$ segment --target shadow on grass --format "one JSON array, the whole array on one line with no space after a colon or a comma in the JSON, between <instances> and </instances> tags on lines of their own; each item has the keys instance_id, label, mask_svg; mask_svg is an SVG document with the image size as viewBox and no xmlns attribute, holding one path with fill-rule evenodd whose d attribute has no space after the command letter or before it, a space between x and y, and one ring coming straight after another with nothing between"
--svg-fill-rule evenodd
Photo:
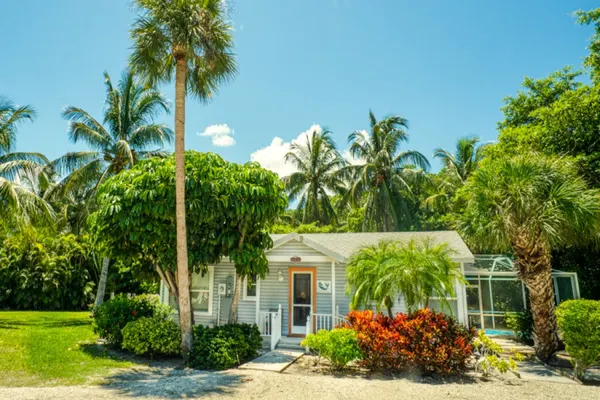
<instances>
[{"instance_id":1,"label":"shadow on grass","mask_svg":"<svg viewBox=\"0 0 600 400\"><path fill-rule=\"evenodd\" d=\"M237 387L245 381L243 376L233 371L225 372L201 371L177 368L160 367L141 370L128 370L120 372L110 377L100 386L117 395L131 397L184 398L193 398L211 395L224 395L234 393Z\"/></svg>"},{"instance_id":2,"label":"shadow on grass","mask_svg":"<svg viewBox=\"0 0 600 400\"><path fill-rule=\"evenodd\" d=\"M152 359L135 355L129 352L123 351L109 345L99 343L85 342L79 344L81 351L95 359L100 358L123 361L146 366L162 366L176 368L183 368L183 361L179 358L157 359Z\"/></svg>"},{"instance_id":3,"label":"shadow on grass","mask_svg":"<svg viewBox=\"0 0 600 400\"><path fill-rule=\"evenodd\" d=\"M29 320L15 319L0 319L0 329L18 329L21 327L29 327L52 328L87 326L91 325L91 320L81 319L59 319L42 317Z\"/></svg>"}]
</instances>

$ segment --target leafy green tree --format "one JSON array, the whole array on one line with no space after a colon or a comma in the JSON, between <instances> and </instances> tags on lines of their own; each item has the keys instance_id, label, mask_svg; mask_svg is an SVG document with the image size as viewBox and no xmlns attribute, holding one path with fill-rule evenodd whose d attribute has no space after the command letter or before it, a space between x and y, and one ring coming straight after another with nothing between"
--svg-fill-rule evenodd
<instances>
[{"instance_id":1,"label":"leafy green tree","mask_svg":"<svg viewBox=\"0 0 600 400\"><path fill-rule=\"evenodd\" d=\"M361 199L366 198L363 231L394 231L410 225L414 219L410 206L412 199L411 184L423 178L423 171L429 168L429 163L425 156L414 150L401 151L401 145L408 141L408 135L405 131L408 125L407 120L399 116L390 116L378 121L370 110L369 114L370 126L370 132L362 131L356 131L349 136L350 152L353 157L358 160L358 164L345 167L346 179L350 180L351 186L346 196L354 206L358 205Z\"/></svg>"},{"instance_id":2,"label":"leafy green tree","mask_svg":"<svg viewBox=\"0 0 600 400\"><path fill-rule=\"evenodd\" d=\"M153 123L154 118L162 112L169 112L169 102L159 91L146 87L134 77L133 72L129 70L124 72L117 87L114 87L108 73L104 74L106 90L106 104L102 124L86 111L78 107L70 106L63 111L63 116L70 121L68 134L73 143L84 142L91 150L70 152L54 161L52 165L58 174L66 176L52 190L55 197L61 198L68 208L69 203L76 202L75 206L81 206L85 208L74 210L86 217L95 203L94 197L98 186L108 178L131 167L141 159L156 156L166 156L161 148L172 141L173 133L166 125ZM101 277L96 298L96 306L102 305L110 259L106 256L103 260Z\"/></svg>"},{"instance_id":3,"label":"leafy green tree","mask_svg":"<svg viewBox=\"0 0 600 400\"><path fill-rule=\"evenodd\" d=\"M226 162L216 154L187 151L186 156L186 173L187 219L190 223L187 246L189 250L189 270L202 273L207 265L218 264L222 257L228 257L235 264L237 281L231 320L236 320L236 302L244 278L254 274L264 277L268 269L268 265L264 250L273 245L268 230L288 205L283 184L275 173L262 169L256 162L242 165ZM183 285L174 275L178 271L175 220L175 158L171 156L164 159L154 158L140 162L132 169L116 175L101 186L95 228L107 247L112 249L114 257L126 263L133 258L135 262L130 264L150 268L160 276L176 299L189 292L189 285Z\"/></svg>"},{"instance_id":4,"label":"leafy green tree","mask_svg":"<svg viewBox=\"0 0 600 400\"><path fill-rule=\"evenodd\" d=\"M527 76L522 83L523 91L519 91L516 96L509 96L503 99L505 104L501 109L504 115L504 120L498 123L499 130L537 124L539 121L535 112L541 108L549 106L559 99L564 93L575 90L581 86L581 83L575 80L582 75L580 71L574 71L572 67L568 66L562 69L552 73L547 77L540 79L535 79Z\"/></svg>"},{"instance_id":5,"label":"leafy green tree","mask_svg":"<svg viewBox=\"0 0 600 400\"><path fill-rule=\"evenodd\" d=\"M407 243L402 243L390 241L382 241L377 245L366 246L362 248L352 256L347 265L348 281L347 291L351 298L351 308L355 309L361 306L369 307L374 303L378 311L383 308L387 309L389 316L393 318L392 309L398 296L402 296L409 313L413 312L419 306L429 306L429 299L434 296L441 297L442 305L451 308L445 296L454 296L456 279L462 279L458 264L452 261L451 256L452 252L446 243L435 244L429 239L422 240L412 239Z\"/></svg>"},{"instance_id":6,"label":"leafy green tree","mask_svg":"<svg viewBox=\"0 0 600 400\"><path fill-rule=\"evenodd\" d=\"M572 163L565 159L549 159L536 154L527 154L516 157L486 161L461 190L460 195L466 203L464 212L459 218L459 231L478 246L499 251L510 251L514 253L519 275L528 289L531 310L534 321L534 337L536 354L545 361L556 349L558 344L556 320L554 313L554 293L551 275L551 251L572 242L595 237L600 227L600 191L589 188L585 181L577 174Z\"/></svg>"},{"instance_id":7,"label":"leafy green tree","mask_svg":"<svg viewBox=\"0 0 600 400\"><path fill-rule=\"evenodd\" d=\"M337 150L330 131L326 129L321 132L315 130L311 132L304 143L293 142L289 151L285 157L286 162L292 163L299 171L283 178L290 200L300 200L297 207L300 223L307 224L315 222L325 225L337 222L337 217L330 198L330 194L342 192L346 186L339 173L340 169L345 165L345 161Z\"/></svg>"},{"instance_id":8,"label":"leafy green tree","mask_svg":"<svg viewBox=\"0 0 600 400\"><path fill-rule=\"evenodd\" d=\"M6 97L0 96L0 204L3 210L7 210L3 217L5 223L10 223L14 228L23 223L27 224L35 220L51 221L55 217L51 206L30 187L25 184L34 177L43 176L43 171L49 160L41 153L13 152L16 142L18 124L27 121L33 121L36 111L30 106L17 106Z\"/></svg>"},{"instance_id":9,"label":"leafy green tree","mask_svg":"<svg viewBox=\"0 0 600 400\"><path fill-rule=\"evenodd\" d=\"M586 12L582 10L577 11L573 14L577 18L577 22L582 25L594 25L594 34L590 39L588 49L590 51L583 64L591 70L591 77L597 84L600 80L600 7Z\"/></svg>"},{"instance_id":10,"label":"leafy green tree","mask_svg":"<svg viewBox=\"0 0 600 400\"><path fill-rule=\"evenodd\" d=\"M221 84L232 79L236 72L236 64L233 53L232 25L224 17L226 2L221 0L134 0L140 12L131 32L134 43L130 63L136 72L145 77L149 84L153 86L158 83L169 83L175 80L175 154L177 162L176 175L176 217L178 252L178 281L184 287L189 285L185 202L185 95L189 93L206 102L212 98ZM182 331L182 352L186 360L193 344L191 305L190 298L186 292L179 297L180 305L180 324Z\"/></svg>"}]
</instances>

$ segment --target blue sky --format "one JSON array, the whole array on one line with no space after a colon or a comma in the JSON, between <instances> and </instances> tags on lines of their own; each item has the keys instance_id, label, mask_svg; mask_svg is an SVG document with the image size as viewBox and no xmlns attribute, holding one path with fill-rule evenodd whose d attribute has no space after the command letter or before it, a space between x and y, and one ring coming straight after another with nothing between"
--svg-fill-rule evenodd
<instances>
[{"instance_id":1,"label":"blue sky","mask_svg":"<svg viewBox=\"0 0 600 400\"><path fill-rule=\"evenodd\" d=\"M475 134L486 140L495 140L503 97L515 94L524 76L541 77L566 65L580 66L593 28L578 26L570 15L574 10L598 7L597 1L562 0L432 1L378 0L237 0L233 16L240 74L207 106L189 98L187 109L186 147L201 151L215 151L231 161L244 162L253 157L281 173L285 169L280 158L288 143L315 124L330 127L341 151L347 148L347 134L368 127L367 112L371 108L378 117L393 113L402 115L410 121L410 147L420 151L430 158L435 147L452 148L458 137ZM0 36L3 40L0 68L0 92L20 104L31 104L39 111L37 120L21 127L16 149L23 151L41 151L51 158L82 147L68 142L66 122L59 115L67 104L85 108L100 120L104 101L103 71L108 71L115 81L126 66L130 48L129 29L135 15L127 0L82 1L78 0L4 0L0 17ZM197 135L209 126L227 124L233 131L234 146L215 147L210 137ZM168 97L173 100L172 86L162 88ZM216 143L231 144L232 140L220 138ZM172 125L171 115L160 119Z\"/></svg>"}]
</instances>

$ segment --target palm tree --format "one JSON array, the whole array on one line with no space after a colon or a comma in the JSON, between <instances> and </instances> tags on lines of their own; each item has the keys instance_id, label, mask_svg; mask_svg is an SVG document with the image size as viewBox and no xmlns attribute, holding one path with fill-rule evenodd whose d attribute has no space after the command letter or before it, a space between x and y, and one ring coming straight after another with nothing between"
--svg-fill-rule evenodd
<instances>
[{"instance_id":1,"label":"palm tree","mask_svg":"<svg viewBox=\"0 0 600 400\"><path fill-rule=\"evenodd\" d=\"M117 87L114 87L108 74L104 73L106 90L106 104L102 124L86 111L78 107L70 106L63 111L63 116L70 121L68 134L74 143L83 142L89 146L89 150L68 153L51 163L58 174L65 177L49 191L56 197L67 202L77 198L79 203L83 200L88 209L95 204L93 199L97 189L105 180L126 169L130 168L138 161L145 158L166 155L160 148L172 141L173 131L165 125L153 123L153 119L161 112L169 112L169 103L159 91L146 87L136 80L131 71L125 71ZM102 271L96 298L96 307L103 303L109 261L108 257L104 257ZM90 209L77 211L85 215L89 213Z\"/></svg>"},{"instance_id":2,"label":"palm tree","mask_svg":"<svg viewBox=\"0 0 600 400\"><path fill-rule=\"evenodd\" d=\"M392 309L398 296L402 296L407 309L410 314L419 306L429 306L429 299L434 296L440 297L442 306L451 309L446 297L455 295L455 280L463 280L457 263L453 262L450 256L452 252L446 243L434 244L430 239L418 240L413 238L407 243L403 243L388 241L382 241L377 245L365 246L352 256L348 263L348 284L347 291L351 298L351 309L363 306L369 307L374 303L378 311L382 308L387 309L388 315L393 318Z\"/></svg>"},{"instance_id":3,"label":"palm tree","mask_svg":"<svg viewBox=\"0 0 600 400\"><path fill-rule=\"evenodd\" d=\"M395 231L412 219L412 213L408 212L410 199L411 189L410 185L423 177L423 172L429 168L429 162L421 153L412 150L400 151L400 146L408 141L408 135L405 130L408 125L407 120L399 116L390 116L378 121L370 110L369 114L370 124L370 132L362 131L355 131L349 137L351 155L359 161L359 165L352 165L345 167L346 177L353 182L347 195L354 206L362 198L366 195L366 212L363 227L363 231Z\"/></svg>"},{"instance_id":4,"label":"palm tree","mask_svg":"<svg viewBox=\"0 0 600 400\"><path fill-rule=\"evenodd\" d=\"M489 144L484 144L478 145L481 140L477 137L464 137L457 141L455 153L453 154L441 148L437 148L434 153L434 158L439 158L442 162L444 167L450 175L461 183L465 182L471 174L475 172L478 167L480 162L483 158L485 148Z\"/></svg>"},{"instance_id":5,"label":"palm tree","mask_svg":"<svg viewBox=\"0 0 600 400\"><path fill-rule=\"evenodd\" d=\"M290 147L291 151L286 154L285 161L293 164L299 171L283 178L290 200L299 199L297 210L301 214L300 219L302 224L307 224L315 222L325 225L332 223L337 223L337 218L328 193L340 193L345 189L345 185L338 172L345 165L345 161L337 150L330 131L326 129L321 132L314 130L307 136L305 143L293 142Z\"/></svg>"},{"instance_id":6,"label":"palm tree","mask_svg":"<svg viewBox=\"0 0 600 400\"><path fill-rule=\"evenodd\" d=\"M233 44L231 24L223 19L226 3L222 0L136 0L140 15L134 24L131 35L135 45L129 62L136 71L144 76L150 85L170 82L175 79L175 103L176 217L177 257L178 282L180 287L189 287L189 274L185 212L185 99L188 92L203 101L210 100L221 84L230 80L236 74L236 64L232 52ZM192 322L190 293L182 290L179 296L179 314L182 333L182 353L186 359L192 348ZM237 291L241 285L235 285Z\"/></svg>"},{"instance_id":7,"label":"palm tree","mask_svg":"<svg viewBox=\"0 0 600 400\"><path fill-rule=\"evenodd\" d=\"M17 134L17 126L24 121L33 121L35 112L31 106L17 106L6 97L0 96L0 204L5 212L3 217L7 222L16 223L16 227L21 222L28 223L34 220L43 220L48 221L53 219L54 213L51 206L41 197L27 185L28 179L37 176L43 176L43 171L48 161L42 153L13 152Z\"/></svg>"},{"instance_id":8,"label":"palm tree","mask_svg":"<svg viewBox=\"0 0 600 400\"><path fill-rule=\"evenodd\" d=\"M537 154L527 154L512 158L493 160L482 165L458 194L465 200L465 209L458 222L459 231L479 247L499 251L511 250L514 254L519 275L528 289L531 310L534 321L534 339L537 356L546 361L558 346L553 284L551 274L551 251L570 242L580 242L589 238L596 238L600 227L600 191L589 189L585 181L577 175L571 162L565 159L549 159Z\"/></svg>"},{"instance_id":9,"label":"palm tree","mask_svg":"<svg viewBox=\"0 0 600 400\"><path fill-rule=\"evenodd\" d=\"M455 193L477 169L484 155L484 150L489 144L479 144L481 140L477 137L466 137L458 139L456 146L455 154L440 148L437 148L434 153L434 158L441 159L444 168L437 174L432 176L430 180L429 185L433 194L426 198L424 202L427 209L437 209L443 212L448 212L451 207L451 203Z\"/></svg>"}]
</instances>

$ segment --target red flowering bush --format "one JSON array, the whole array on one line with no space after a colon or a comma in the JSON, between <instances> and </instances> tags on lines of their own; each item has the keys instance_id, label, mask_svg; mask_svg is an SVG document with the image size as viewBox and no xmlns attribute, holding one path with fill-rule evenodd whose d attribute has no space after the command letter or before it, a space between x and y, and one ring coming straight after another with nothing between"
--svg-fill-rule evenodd
<instances>
[{"instance_id":1,"label":"red flowering bush","mask_svg":"<svg viewBox=\"0 0 600 400\"><path fill-rule=\"evenodd\" d=\"M363 354L362 366L374 370L395 370L418 369L425 373L438 373L443 375L462 372L466 367L466 363L473 351L472 342L475 335L474 329L469 329L458 323L452 317L427 309L422 309L410 315L399 313L393 318L380 314L376 314L371 311L353 311L348 314L348 327L356 330L359 345Z\"/></svg>"}]
</instances>

